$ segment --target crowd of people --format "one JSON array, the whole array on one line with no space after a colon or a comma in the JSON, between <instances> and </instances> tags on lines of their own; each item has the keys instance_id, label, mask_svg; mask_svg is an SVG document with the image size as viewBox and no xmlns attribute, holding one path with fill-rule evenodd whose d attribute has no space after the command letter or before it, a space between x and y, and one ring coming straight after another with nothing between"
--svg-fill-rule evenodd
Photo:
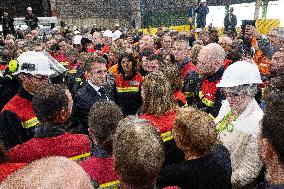
<instances>
[{"instance_id":1,"label":"crowd of people","mask_svg":"<svg viewBox=\"0 0 284 189\"><path fill-rule=\"evenodd\" d=\"M39 33L35 25L21 40L12 31L0 39L1 62L0 68L0 188L7 189L23 188L27 189L80 188L84 189L99 188L144 189L166 188L171 189L199 189L254 188L261 189L284 188L284 92L284 29L273 28L267 35L260 35L254 25L247 23L238 34L236 30L219 35L215 28L179 32L159 29L156 35L146 35L138 30L121 31L119 24L109 30L102 31L94 26L87 28L69 27L70 29L53 30L52 37L43 41L39 39ZM206 7L201 4L200 11L206 11ZM234 18L229 14L227 20L231 22ZM29 9L31 20L33 15Z\"/></svg>"}]
</instances>

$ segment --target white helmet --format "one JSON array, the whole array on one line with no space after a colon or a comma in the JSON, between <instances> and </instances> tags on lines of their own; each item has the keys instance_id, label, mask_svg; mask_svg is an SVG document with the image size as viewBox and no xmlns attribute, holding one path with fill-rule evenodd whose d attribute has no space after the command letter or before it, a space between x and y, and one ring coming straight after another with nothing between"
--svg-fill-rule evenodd
<instances>
[{"instance_id":1,"label":"white helmet","mask_svg":"<svg viewBox=\"0 0 284 189\"><path fill-rule=\"evenodd\" d=\"M33 75L38 75L51 76L51 75L64 72L66 69L47 53L42 52L28 51L30 52L25 52L20 55L17 59L18 65L17 72L16 70L15 75L22 73L27 73Z\"/></svg>"},{"instance_id":2,"label":"white helmet","mask_svg":"<svg viewBox=\"0 0 284 189\"><path fill-rule=\"evenodd\" d=\"M73 39L73 44L81 44L82 35L75 35Z\"/></svg>"},{"instance_id":3,"label":"white helmet","mask_svg":"<svg viewBox=\"0 0 284 189\"><path fill-rule=\"evenodd\" d=\"M201 0L200 3L206 3L206 0Z\"/></svg>"},{"instance_id":4,"label":"white helmet","mask_svg":"<svg viewBox=\"0 0 284 189\"><path fill-rule=\"evenodd\" d=\"M112 38L113 36L113 35L112 31L108 30L107 30L103 33L103 37L108 37Z\"/></svg>"},{"instance_id":5,"label":"white helmet","mask_svg":"<svg viewBox=\"0 0 284 189\"><path fill-rule=\"evenodd\" d=\"M248 84L261 84L262 82L260 73L258 68L256 64L246 61L238 61L229 66L225 71L221 80L219 84L217 84L217 87L231 87Z\"/></svg>"},{"instance_id":6,"label":"white helmet","mask_svg":"<svg viewBox=\"0 0 284 189\"><path fill-rule=\"evenodd\" d=\"M123 33L118 30L116 30L113 34L112 39L115 40L119 39L122 34Z\"/></svg>"},{"instance_id":7,"label":"white helmet","mask_svg":"<svg viewBox=\"0 0 284 189\"><path fill-rule=\"evenodd\" d=\"M29 7L28 6L27 11L32 11L32 9L33 8Z\"/></svg>"}]
</instances>

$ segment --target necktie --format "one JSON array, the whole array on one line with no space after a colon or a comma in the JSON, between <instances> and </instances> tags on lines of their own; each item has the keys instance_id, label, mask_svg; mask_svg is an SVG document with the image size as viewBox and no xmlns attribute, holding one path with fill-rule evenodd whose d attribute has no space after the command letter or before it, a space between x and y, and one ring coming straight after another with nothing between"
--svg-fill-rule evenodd
<instances>
[{"instance_id":1,"label":"necktie","mask_svg":"<svg viewBox=\"0 0 284 189\"><path fill-rule=\"evenodd\" d=\"M101 97L106 100L107 100L107 97L105 89L101 87L98 91L99 92Z\"/></svg>"}]
</instances>

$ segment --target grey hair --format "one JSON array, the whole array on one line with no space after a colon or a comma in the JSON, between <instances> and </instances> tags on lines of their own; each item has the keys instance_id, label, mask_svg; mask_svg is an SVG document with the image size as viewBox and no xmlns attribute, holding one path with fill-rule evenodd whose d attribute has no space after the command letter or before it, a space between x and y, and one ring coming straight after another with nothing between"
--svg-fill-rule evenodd
<instances>
[{"instance_id":1,"label":"grey hair","mask_svg":"<svg viewBox=\"0 0 284 189\"><path fill-rule=\"evenodd\" d=\"M277 29L278 33L278 37L283 41L284 41L284 29L283 28L279 28Z\"/></svg>"}]
</instances>

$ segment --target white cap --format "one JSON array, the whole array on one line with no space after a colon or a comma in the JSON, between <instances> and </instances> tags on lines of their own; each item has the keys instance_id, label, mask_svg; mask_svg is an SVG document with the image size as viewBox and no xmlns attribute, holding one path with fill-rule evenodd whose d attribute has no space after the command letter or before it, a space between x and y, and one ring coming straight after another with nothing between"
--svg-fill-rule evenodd
<instances>
[{"instance_id":1,"label":"white cap","mask_svg":"<svg viewBox=\"0 0 284 189\"><path fill-rule=\"evenodd\" d=\"M206 0L201 0L200 3L206 3Z\"/></svg>"},{"instance_id":2,"label":"white cap","mask_svg":"<svg viewBox=\"0 0 284 189\"><path fill-rule=\"evenodd\" d=\"M103 37L108 37L112 38L113 36L113 35L112 31L108 30L106 30L105 32L104 30Z\"/></svg>"},{"instance_id":3,"label":"white cap","mask_svg":"<svg viewBox=\"0 0 284 189\"><path fill-rule=\"evenodd\" d=\"M76 35L80 34L80 31L76 30L72 33L74 33L74 35Z\"/></svg>"},{"instance_id":4,"label":"white cap","mask_svg":"<svg viewBox=\"0 0 284 189\"><path fill-rule=\"evenodd\" d=\"M238 61L229 66L225 71L221 80L219 84L217 84L217 87L233 87L248 84L261 84L262 82L260 73L258 68L256 64L246 61Z\"/></svg>"},{"instance_id":5,"label":"white cap","mask_svg":"<svg viewBox=\"0 0 284 189\"><path fill-rule=\"evenodd\" d=\"M73 39L73 44L81 44L82 35L75 35Z\"/></svg>"},{"instance_id":6,"label":"white cap","mask_svg":"<svg viewBox=\"0 0 284 189\"><path fill-rule=\"evenodd\" d=\"M59 31L59 29L55 27L51 30L55 32Z\"/></svg>"},{"instance_id":7,"label":"white cap","mask_svg":"<svg viewBox=\"0 0 284 189\"><path fill-rule=\"evenodd\" d=\"M33 8L29 7L28 6L27 11L32 11L32 9Z\"/></svg>"},{"instance_id":8,"label":"white cap","mask_svg":"<svg viewBox=\"0 0 284 189\"><path fill-rule=\"evenodd\" d=\"M18 68L16 72L15 71L15 75L22 73L27 73L33 75L42 75L49 76L58 73L66 71L67 70L63 67L54 59L48 54L46 54L42 52L29 51L21 54L17 59L18 64Z\"/></svg>"},{"instance_id":9,"label":"white cap","mask_svg":"<svg viewBox=\"0 0 284 189\"><path fill-rule=\"evenodd\" d=\"M117 27L119 27L119 24L117 23L114 25Z\"/></svg>"}]
</instances>

